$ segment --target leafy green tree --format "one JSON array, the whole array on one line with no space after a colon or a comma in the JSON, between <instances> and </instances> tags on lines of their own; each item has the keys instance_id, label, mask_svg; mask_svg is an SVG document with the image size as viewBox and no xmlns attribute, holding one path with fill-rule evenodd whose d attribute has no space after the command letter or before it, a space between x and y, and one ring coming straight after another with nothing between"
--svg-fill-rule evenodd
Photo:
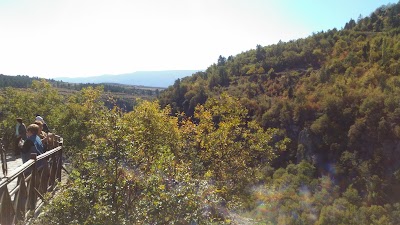
<instances>
[{"instance_id":1,"label":"leafy green tree","mask_svg":"<svg viewBox=\"0 0 400 225\"><path fill-rule=\"evenodd\" d=\"M219 216L206 210L209 205L215 205L220 201L213 186L205 182L193 180L191 175L179 152L181 146L177 118L170 117L167 109L161 110L156 102L141 102L134 112L125 114L119 109L97 108L97 113L92 115L85 125L88 132L83 138L86 143L85 148L73 158L75 162L68 187L61 195L55 197L53 203L46 210L46 216L39 219L37 224L55 224L61 222L65 224L122 224L126 223L139 224L170 223L186 224L194 222L204 224L209 224ZM91 108L95 106L90 102L85 102L85 107ZM85 91L93 91L92 88Z\"/></svg>"},{"instance_id":2,"label":"leafy green tree","mask_svg":"<svg viewBox=\"0 0 400 225\"><path fill-rule=\"evenodd\" d=\"M157 102L150 102L144 101L136 107L133 111L126 114L124 116L126 122L131 125L127 132L131 134L131 138L133 142L134 152L132 152L130 157L137 159L135 166L142 169L146 174L149 170L155 162L158 156L159 152L168 151L177 154L179 151L179 140L178 119L175 117L170 117L170 108L166 107L165 109L161 110Z\"/></svg>"},{"instance_id":3,"label":"leafy green tree","mask_svg":"<svg viewBox=\"0 0 400 225\"><path fill-rule=\"evenodd\" d=\"M218 66L224 66L226 63L226 58L220 55L218 59L217 67Z\"/></svg>"},{"instance_id":4,"label":"leafy green tree","mask_svg":"<svg viewBox=\"0 0 400 225\"><path fill-rule=\"evenodd\" d=\"M197 155L196 158L199 158L202 165L203 171L196 171L200 175L212 178L218 181L225 181L232 182L237 188L241 188L246 182L253 170L266 163L270 162L276 155L280 151L284 150L288 140L284 139L275 143L273 137L279 132L275 129L269 129L265 131L254 121L250 122L246 121L247 110L241 105L237 99L231 97L223 93L219 99L208 99L205 105L196 108L195 117L199 122L197 126L193 126L188 123L185 125L193 127L191 129L195 136L195 142L189 143L191 149L195 149Z\"/></svg>"},{"instance_id":5,"label":"leafy green tree","mask_svg":"<svg viewBox=\"0 0 400 225\"><path fill-rule=\"evenodd\" d=\"M56 127L57 133L65 137L66 154L73 156L80 154L82 148L86 148L87 144L84 139L91 132L88 127L88 122L93 118L98 118L97 114L106 109L102 100L101 101L102 88L100 87L95 88L89 87L69 97L63 105L53 109L55 114L54 125Z\"/></svg>"}]
</instances>

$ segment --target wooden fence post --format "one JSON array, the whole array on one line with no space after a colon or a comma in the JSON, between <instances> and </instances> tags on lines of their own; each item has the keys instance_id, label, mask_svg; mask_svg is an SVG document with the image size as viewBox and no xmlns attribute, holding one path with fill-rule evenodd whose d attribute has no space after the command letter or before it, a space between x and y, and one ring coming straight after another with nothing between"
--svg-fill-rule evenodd
<instances>
[{"instance_id":1,"label":"wooden fence post","mask_svg":"<svg viewBox=\"0 0 400 225\"><path fill-rule=\"evenodd\" d=\"M62 159L63 155L63 140L62 138L58 136L58 141L57 139L58 144L61 148L59 152L59 157L57 171L57 177L59 182L61 182L61 173L63 165Z\"/></svg>"}]
</instances>

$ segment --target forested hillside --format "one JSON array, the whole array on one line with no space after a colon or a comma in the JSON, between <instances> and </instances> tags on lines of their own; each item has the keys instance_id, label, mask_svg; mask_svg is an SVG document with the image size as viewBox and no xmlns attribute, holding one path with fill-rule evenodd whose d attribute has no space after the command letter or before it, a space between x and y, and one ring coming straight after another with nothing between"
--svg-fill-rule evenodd
<instances>
[{"instance_id":1,"label":"forested hillside","mask_svg":"<svg viewBox=\"0 0 400 225\"><path fill-rule=\"evenodd\" d=\"M12 140L16 115L28 121L37 113L44 115L46 120L64 139L66 158L71 163L69 181L45 209L45 214L33 223L40 224L237 224L241 221L253 224L400 224L400 66L400 3L381 7L367 17L351 20L340 30L321 31L306 38L268 46L257 45L255 49L226 58L222 56L204 72L199 72L181 80L161 93L158 101L151 102L140 100L130 113L122 110L110 98L111 110L100 98L103 92L101 87L87 87L67 97L59 94L55 88L45 81L36 82L27 90L6 88L0 97L1 135Z\"/></svg>"},{"instance_id":2,"label":"forested hillside","mask_svg":"<svg viewBox=\"0 0 400 225\"><path fill-rule=\"evenodd\" d=\"M368 199L369 203L380 203L399 200L399 194L389 192L391 184L399 182L394 174L399 173L400 165L400 60L400 4L381 6L368 17L348 21L342 30L331 30L318 32L306 38L264 47L257 44L256 49L226 58L220 55L217 63L210 66L207 70L177 81L160 96L160 102L162 106L170 104L175 112L183 112L190 117L194 116L196 105L205 103L208 98L220 98L222 92L237 98L248 111L248 119L257 121L263 128L278 128L292 140L289 150L275 163L278 168L292 162L299 162L304 159L316 166L319 175L330 175L342 184L341 189L351 185L366 195L370 182L380 183L379 188L374 185L376 195ZM367 173L369 178L378 180L354 180L349 175L365 178Z\"/></svg>"},{"instance_id":3,"label":"forested hillside","mask_svg":"<svg viewBox=\"0 0 400 225\"><path fill-rule=\"evenodd\" d=\"M306 38L263 47L258 44L255 49L233 56L226 57L220 56L217 63L212 65L204 72L179 80L160 96L161 106L172 105L174 112L183 112L188 116L196 118L194 114L196 105L205 103L209 98L220 98L222 92L237 98L248 111L248 119L257 121L263 128L277 128L291 139L291 144L285 153L280 155L273 165L277 168L284 167L292 168L291 163L298 163L304 160L317 168L313 178L328 176L337 187L340 193L350 189L354 191L359 199L358 206L382 205L389 203L398 203L400 199L399 189L400 158L400 7L399 3L378 8L369 16L355 20L351 19L340 31L336 29L318 32ZM336 209L338 214L347 210ZM337 201L332 201L334 208ZM328 212L322 209L321 214ZM285 205L287 200L282 200Z\"/></svg>"}]
</instances>

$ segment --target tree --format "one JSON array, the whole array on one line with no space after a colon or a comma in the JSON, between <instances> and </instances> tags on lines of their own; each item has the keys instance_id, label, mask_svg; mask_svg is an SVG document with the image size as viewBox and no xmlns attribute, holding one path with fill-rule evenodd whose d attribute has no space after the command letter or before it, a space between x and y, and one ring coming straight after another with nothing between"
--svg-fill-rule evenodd
<instances>
[{"instance_id":1,"label":"tree","mask_svg":"<svg viewBox=\"0 0 400 225\"><path fill-rule=\"evenodd\" d=\"M218 66L225 66L226 62L226 58L220 55L218 59L217 67Z\"/></svg>"},{"instance_id":2,"label":"tree","mask_svg":"<svg viewBox=\"0 0 400 225\"><path fill-rule=\"evenodd\" d=\"M204 106L201 105L196 108L195 114L195 118L199 121L198 125L188 130L193 130L195 137L195 142L190 144L191 148L196 150L197 154L196 158L200 158L204 171L195 171L202 176L207 176L219 181L226 181L233 182L237 188L241 188L244 184L252 170L263 164L270 162L278 152L284 150L287 143L288 139L275 142L273 138L279 132L275 129L264 130L254 121L247 121L246 118L248 112L239 102L238 100L224 93L218 98L209 98ZM192 126L191 123L186 122L186 126Z\"/></svg>"},{"instance_id":3,"label":"tree","mask_svg":"<svg viewBox=\"0 0 400 225\"><path fill-rule=\"evenodd\" d=\"M348 30L350 30L356 26L356 23L354 19L349 19L351 20L347 23L346 24L344 28Z\"/></svg>"},{"instance_id":4,"label":"tree","mask_svg":"<svg viewBox=\"0 0 400 225\"><path fill-rule=\"evenodd\" d=\"M265 60L266 56L266 52L264 48L260 45L257 45L256 48L256 56L257 62L261 62Z\"/></svg>"}]
</instances>

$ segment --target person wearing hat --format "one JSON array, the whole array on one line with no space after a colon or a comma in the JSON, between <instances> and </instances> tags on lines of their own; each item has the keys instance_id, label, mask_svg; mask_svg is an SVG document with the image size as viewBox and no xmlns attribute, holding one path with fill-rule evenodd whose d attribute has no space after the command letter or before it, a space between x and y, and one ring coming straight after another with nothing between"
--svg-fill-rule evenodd
<instances>
[{"instance_id":1,"label":"person wearing hat","mask_svg":"<svg viewBox=\"0 0 400 225\"><path fill-rule=\"evenodd\" d=\"M23 122L22 118L17 118L16 121L17 121L15 134L16 136L15 155L19 155L19 153L20 149L18 145L21 140L25 141L27 137L26 136L26 127L24 123Z\"/></svg>"},{"instance_id":2,"label":"person wearing hat","mask_svg":"<svg viewBox=\"0 0 400 225\"><path fill-rule=\"evenodd\" d=\"M49 133L50 131L47 125L42 117L38 114L36 114L35 122L36 121L41 121L43 124L43 130L45 133Z\"/></svg>"}]
</instances>

